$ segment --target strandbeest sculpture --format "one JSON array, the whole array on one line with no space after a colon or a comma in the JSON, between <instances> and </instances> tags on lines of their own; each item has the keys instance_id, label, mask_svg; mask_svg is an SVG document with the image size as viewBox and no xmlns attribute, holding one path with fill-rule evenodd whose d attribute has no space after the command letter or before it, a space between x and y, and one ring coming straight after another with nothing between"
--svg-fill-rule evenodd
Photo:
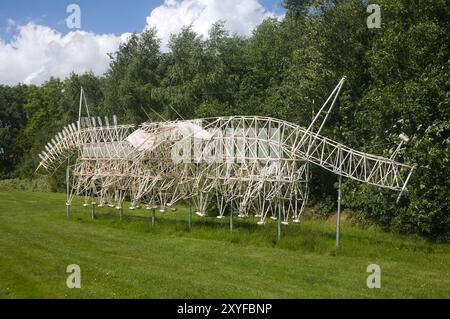
<instances>
[{"instance_id":1,"label":"strandbeest sculpture","mask_svg":"<svg viewBox=\"0 0 450 319\"><path fill-rule=\"evenodd\" d=\"M399 192L399 197L406 187L414 167L397 162L395 158L400 148L408 139L404 134L400 136L401 142L389 158L370 154L355 150L321 135L321 131L336 101L345 79L342 78L307 128L275 118L256 116L234 116L154 122L146 122L140 125L118 125L116 116L111 119L90 116L83 90L81 91L79 117L78 121L67 126L52 139L41 153L39 168L53 170L70 158L75 158L75 162L67 167L67 206L69 211L74 195L85 196L85 204L100 207L106 205L122 210L124 200L127 195L131 202L130 210L144 206L148 209L159 208L161 212L173 208L178 201L190 198L193 202L197 215L204 216L209 202L213 200L217 201L217 218L223 218L228 206L242 218L252 214L258 218L258 224L265 224L268 217L286 225L291 220L297 224L308 199L308 186L310 178L310 164L317 165L339 176L339 183L343 177ZM83 99L89 116L81 117Z\"/></svg>"}]
</instances>

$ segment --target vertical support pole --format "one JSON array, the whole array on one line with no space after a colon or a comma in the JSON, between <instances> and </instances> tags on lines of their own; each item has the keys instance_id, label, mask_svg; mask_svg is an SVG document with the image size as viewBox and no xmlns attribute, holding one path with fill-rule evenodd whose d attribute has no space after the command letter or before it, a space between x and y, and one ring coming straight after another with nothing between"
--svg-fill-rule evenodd
<instances>
[{"instance_id":1,"label":"vertical support pole","mask_svg":"<svg viewBox=\"0 0 450 319\"><path fill-rule=\"evenodd\" d=\"M190 233L192 229L192 198L189 198L189 204L188 221L188 229Z\"/></svg>"},{"instance_id":2,"label":"vertical support pole","mask_svg":"<svg viewBox=\"0 0 450 319\"><path fill-rule=\"evenodd\" d=\"M281 238L281 204L282 206L281 200L279 200L278 209L278 217L277 224L278 222L277 230L278 228L277 235L277 240L279 241Z\"/></svg>"},{"instance_id":3,"label":"vertical support pole","mask_svg":"<svg viewBox=\"0 0 450 319\"><path fill-rule=\"evenodd\" d=\"M67 193L66 206L66 216L69 217L70 213L70 183L70 172L69 168L70 162L70 154L68 154L68 161L66 171L66 189Z\"/></svg>"},{"instance_id":4,"label":"vertical support pole","mask_svg":"<svg viewBox=\"0 0 450 319\"><path fill-rule=\"evenodd\" d=\"M119 216L121 222L123 218L123 204L121 204L120 207L119 212Z\"/></svg>"},{"instance_id":5,"label":"vertical support pole","mask_svg":"<svg viewBox=\"0 0 450 319\"><path fill-rule=\"evenodd\" d=\"M230 232L233 232L233 209L231 204L230 209Z\"/></svg>"},{"instance_id":6,"label":"vertical support pole","mask_svg":"<svg viewBox=\"0 0 450 319\"><path fill-rule=\"evenodd\" d=\"M92 203L92 207L91 214L92 219L96 218L95 217L95 203L93 199Z\"/></svg>"},{"instance_id":7,"label":"vertical support pole","mask_svg":"<svg viewBox=\"0 0 450 319\"><path fill-rule=\"evenodd\" d=\"M66 216L69 217L70 213L70 204L68 203L66 203Z\"/></svg>"},{"instance_id":8,"label":"vertical support pole","mask_svg":"<svg viewBox=\"0 0 450 319\"><path fill-rule=\"evenodd\" d=\"M152 207L152 226L156 225L155 224L155 207Z\"/></svg>"},{"instance_id":9,"label":"vertical support pole","mask_svg":"<svg viewBox=\"0 0 450 319\"><path fill-rule=\"evenodd\" d=\"M337 218L336 223L336 248L339 248L340 244L340 221L341 203L341 189L342 175L339 175L338 198Z\"/></svg>"},{"instance_id":10,"label":"vertical support pole","mask_svg":"<svg viewBox=\"0 0 450 319\"><path fill-rule=\"evenodd\" d=\"M341 193L342 173L342 152L340 146L338 150L339 168L339 172L338 193L338 208L336 222L336 248L340 248L340 222L341 202Z\"/></svg>"}]
</instances>

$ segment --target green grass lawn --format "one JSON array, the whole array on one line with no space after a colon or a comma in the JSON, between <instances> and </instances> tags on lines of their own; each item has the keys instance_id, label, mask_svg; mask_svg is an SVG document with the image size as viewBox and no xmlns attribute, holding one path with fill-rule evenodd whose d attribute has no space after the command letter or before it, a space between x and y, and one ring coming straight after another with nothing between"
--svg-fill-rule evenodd
<instances>
[{"instance_id":1,"label":"green grass lawn","mask_svg":"<svg viewBox=\"0 0 450 319\"><path fill-rule=\"evenodd\" d=\"M90 207L82 207L81 200L76 199L69 219L65 213L65 195L15 192L0 192L0 298L258 298L341 298L345 297L366 298L426 298L450 296L450 245L430 243L416 237L389 234L375 229L365 229L343 224L341 230L342 247L335 250L335 228L332 222L303 221L300 225L291 224L283 227L283 239L276 241L276 222L270 221L264 226L257 226L255 220L234 218L234 232L230 235L228 218L221 220L211 217L200 218L194 215L192 232L187 231L187 208L181 207L175 212L157 213L155 227L149 221L149 213L144 210L126 211L123 222L119 220L117 210L109 208L98 208L95 221L90 218ZM66 266L77 263L81 268L81 289L69 289L66 285ZM373 263L381 266L381 289L366 288L367 266Z\"/></svg>"}]
</instances>

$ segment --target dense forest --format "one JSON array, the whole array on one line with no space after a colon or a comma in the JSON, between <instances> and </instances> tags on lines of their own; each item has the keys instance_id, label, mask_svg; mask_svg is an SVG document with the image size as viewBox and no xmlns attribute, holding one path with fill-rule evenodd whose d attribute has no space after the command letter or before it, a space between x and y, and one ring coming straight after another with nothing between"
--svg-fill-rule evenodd
<instances>
[{"instance_id":1,"label":"dense forest","mask_svg":"<svg viewBox=\"0 0 450 319\"><path fill-rule=\"evenodd\" d=\"M363 224L375 224L392 231L418 234L433 239L450 240L450 152L450 56L450 7L447 0L422 1L396 0L376 0L381 9L381 28L367 28L367 0L285 0L286 14L284 20L267 19L254 30L251 37L245 38L228 33L220 20L213 26L207 39L201 38L188 27L170 38L169 52L162 52L155 29L135 34L115 52L110 54L110 67L103 76L73 74L65 79L51 78L40 86L30 85L0 86L0 179L36 179L37 156L47 141L65 125L77 120L80 85L85 89L92 114L103 116L116 114L120 123L140 123L151 120L160 121L158 114L167 119L228 115L264 115L283 119L306 126L342 76L348 78L322 134L355 148L387 157L399 141L399 134L405 133L411 140L402 150L398 160L417 166L410 182L409 191L396 203L397 194L348 180L343 183L343 206L352 211L353 219ZM317 214L325 216L335 210L337 177L319 168L314 168L310 206L316 208ZM60 190L61 182L55 174L53 189Z\"/></svg>"}]
</instances>

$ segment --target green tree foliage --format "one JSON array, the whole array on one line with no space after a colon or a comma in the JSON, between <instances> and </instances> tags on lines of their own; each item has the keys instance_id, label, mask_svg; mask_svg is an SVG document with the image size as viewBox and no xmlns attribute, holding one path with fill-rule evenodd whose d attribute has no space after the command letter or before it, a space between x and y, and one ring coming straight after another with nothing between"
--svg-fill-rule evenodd
<instances>
[{"instance_id":1,"label":"green tree foliage","mask_svg":"<svg viewBox=\"0 0 450 319\"><path fill-rule=\"evenodd\" d=\"M240 87L248 65L244 56L246 43L244 39L231 35L225 30L222 21L214 24L209 33L209 38L204 42L203 46L204 64L206 64L205 74L200 79L203 83L200 103L195 110L196 117L204 117L222 115L229 115L239 113L240 102L238 92L240 92Z\"/></svg>"},{"instance_id":2,"label":"green tree foliage","mask_svg":"<svg viewBox=\"0 0 450 319\"><path fill-rule=\"evenodd\" d=\"M153 29L149 29L139 35L133 34L127 42L121 45L117 52L111 55L111 63L104 82L104 87L105 97L103 110L109 114L114 114L118 116L120 121L124 123L129 122L142 122L148 119L144 110L149 106L158 111L162 109L161 99L158 95L158 89L161 78L159 69L164 56L160 53L160 42L156 37L156 31Z\"/></svg>"},{"instance_id":3,"label":"green tree foliage","mask_svg":"<svg viewBox=\"0 0 450 319\"><path fill-rule=\"evenodd\" d=\"M16 165L19 163L22 157L22 149L17 146L20 133L26 123L26 115L24 109L25 94L23 85L19 85L14 87L0 86L0 168L0 178L8 178Z\"/></svg>"},{"instance_id":4,"label":"green tree foliage","mask_svg":"<svg viewBox=\"0 0 450 319\"><path fill-rule=\"evenodd\" d=\"M399 205L395 205L394 197L386 194L380 197L375 189L354 185L359 196L354 196L348 202L348 206L365 212L368 218L384 225L388 228L402 231L419 233L431 237L438 237L450 231L449 183L449 134L450 116L449 93L449 21L450 10L444 1L423 2L413 5L404 1L377 1L382 9L382 28L374 30L366 54L368 60L369 84L361 99L361 111L357 113L355 119L358 126L354 128L354 135L366 137L373 145L398 143L398 135L405 132L412 140L400 157L408 162L418 164L409 186L410 191ZM372 201L374 210L366 209ZM384 152L389 154L389 148L385 147Z\"/></svg>"},{"instance_id":5,"label":"green tree foliage","mask_svg":"<svg viewBox=\"0 0 450 319\"><path fill-rule=\"evenodd\" d=\"M65 111L63 105L63 84L60 80L52 78L40 87L34 86L27 87L24 107L27 118L27 122L18 139L18 147L23 150L23 159L16 169L16 173L20 176L25 177L31 177L37 167L38 161L37 154L41 151L43 147L65 123L62 121Z\"/></svg>"},{"instance_id":6,"label":"green tree foliage","mask_svg":"<svg viewBox=\"0 0 450 319\"><path fill-rule=\"evenodd\" d=\"M202 91L203 77L207 72L208 63L204 61L203 43L197 34L188 27L183 29L178 35L173 35L170 40L169 45L171 53L165 62L165 76L162 82L161 96L167 106L166 115L170 119L181 118L193 118L195 113L195 107L200 103Z\"/></svg>"}]
</instances>

